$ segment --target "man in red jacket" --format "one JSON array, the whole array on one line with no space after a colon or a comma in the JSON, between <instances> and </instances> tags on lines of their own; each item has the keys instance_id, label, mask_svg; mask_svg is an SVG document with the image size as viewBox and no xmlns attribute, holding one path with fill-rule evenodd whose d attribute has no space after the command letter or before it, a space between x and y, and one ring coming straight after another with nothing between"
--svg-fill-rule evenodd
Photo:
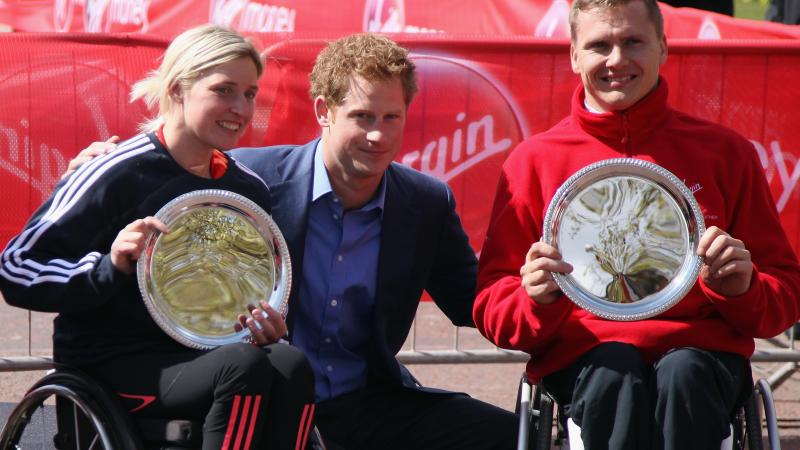
<instances>
[{"instance_id":1,"label":"man in red jacket","mask_svg":"<svg viewBox=\"0 0 800 450\"><path fill-rule=\"evenodd\" d=\"M583 83L574 94L571 114L551 129L525 140L512 152L503 167L487 237L482 251L474 316L478 329L497 345L531 353L527 369L530 379L543 381L581 431L586 449L716 449L729 433L729 416L748 377L747 360L754 350L754 338L774 336L793 324L800 315L800 268L781 227L757 156L750 142L732 130L671 109L667 103L668 87L658 70L668 56L661 15L655 0L575 0L570 14L572 67ZM563 295L552 278L552 273L570 273L573 267L552 246L539 242L546 210L553 195L569 176L595 161L624 157L650 161L667 169L692 188L708 229L699 241L697 252L704 260L698 282L677 305L655 317L630 323L605 320L580 308Z\"/></svg>"}]
</instances>

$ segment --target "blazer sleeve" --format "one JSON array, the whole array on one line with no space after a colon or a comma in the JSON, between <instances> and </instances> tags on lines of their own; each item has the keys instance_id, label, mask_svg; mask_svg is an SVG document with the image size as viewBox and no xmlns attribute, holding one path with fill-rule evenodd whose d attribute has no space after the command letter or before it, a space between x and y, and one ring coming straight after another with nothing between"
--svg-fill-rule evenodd
<instances>
[{"instance_id":1,"label":"blazer sleeve","mask_svg":"<svg viewBox=\"0 0 800 450\"><path fill-rule=\"evenodd\" d=\"M439 232L437 249L431 275L426 286L427 291L438 306L452 322L454 325L475 327L472 318L472 310L475 293L477 270L477 259L456 212L456 203L452 191L445 184L446 198L446 211Z\"/></svg>"}]
</instances>

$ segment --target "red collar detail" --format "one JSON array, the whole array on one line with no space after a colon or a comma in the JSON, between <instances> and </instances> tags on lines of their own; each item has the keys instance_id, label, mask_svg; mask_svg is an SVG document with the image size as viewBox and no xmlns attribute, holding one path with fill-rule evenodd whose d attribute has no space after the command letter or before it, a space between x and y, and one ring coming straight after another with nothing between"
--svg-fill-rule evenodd
<instances>
[{"instance_id":1,"label":"red collar detail","mask_svg":"<svg viewBox=\"0 0 800 450\"><path fill-rule=\"evenodd\" d=\"M220 151L214 148L209 165L211 178L216 179L223 177L227 170L228 166L228 158ZM156 136L164 147L167 148L167 147L163 132L164 125L163 124L156 130Z\"/></svg>"},{"instance_id":2,"label":"red collar detail","mask_svg":"<svg viewBox=\"0 0 800 450\"><path fill-rule=\"evenodd\" d=\"M227 170L228 166L228 160L224 153L214 148L212 155L210 163L210 174L212 179L218 179L223 177Z\"/></svg>"},{"instance_id":3,"label":"red collar detail","mask_svg":"<svg viewBox=\"0 0 800 450\"><path fill-rule=\"evenodd\" d=\"M660 77L658 86L648 95L628 109L622 112L592 113L585 108L585 90L580 84L573 95L571 117L587 133L603 141L611 147L622 151L629 149L637 153L646 149L636 149L636 144L646 139L652 132L660 127L672 112L668 104L668 88L666 80Z\"/></svg>"}]
</instances>

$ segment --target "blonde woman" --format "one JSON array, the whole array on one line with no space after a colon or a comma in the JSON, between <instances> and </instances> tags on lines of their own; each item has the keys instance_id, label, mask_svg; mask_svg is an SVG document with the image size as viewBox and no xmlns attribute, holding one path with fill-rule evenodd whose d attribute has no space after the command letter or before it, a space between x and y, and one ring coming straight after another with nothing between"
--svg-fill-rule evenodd
<instances>
[{"instance_id":1,"label":"blonde woman","mask_svg":"<svg viewBox=\"0 0 800 450\"><path fill-rule=\"evenodd\" d=\"M167 49L160 67L133 87L131 100L142 99L159 113L143 127L145 132L119 144L115 150L84 165L64 180L50 198L35 213L23 231L9 243L0 260L0 289L7 303L27 309L59 313L54 324L54 360L82 369L117 392L134 416L195 418L204 420L203 449L301 448L313 413L313 374L302 352L288 345L275 343L287 332L285 322L266 305L252 313L267 326L258 341L263 347L247 344L231 344L209 351L189 350L166 335L150 317L141 299L133 271L150 230L170 231L151 215L178 195L200 189L225 189L245 196L270 211L269 191L261 179L222 152L234 147L253 117L258 80L263 68L258 51L238 34L213 26L193 28L178 36Z\"/></svg>"}]
</instances>

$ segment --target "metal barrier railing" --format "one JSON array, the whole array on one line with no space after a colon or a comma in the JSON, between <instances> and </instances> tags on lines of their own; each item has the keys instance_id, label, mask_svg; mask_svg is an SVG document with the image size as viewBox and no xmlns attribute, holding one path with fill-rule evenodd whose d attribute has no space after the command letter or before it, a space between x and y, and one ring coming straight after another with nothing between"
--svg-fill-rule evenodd
<instances>
[{"instance_id":1,"label":"metal barrier railing","mask_svg":"<svg viewBox=\"0 0 800 450\"><path fill-rule=\"evenodd\" d=\"M522 363L527 361L528 355L522 352L497 349L475 349L473 350L431 350L401 351L398 355L398 359L405 364L445 364L474 363ZM45 356L10 356L8 357L0 357L0 372L49 370L54 364L52 358Z\"/></svg>"},{"instance_id":2,"label":"metal barrier railing","mask_svg":"<svg viewBox=\"0 0 800 450\"><path fill-rule=\"evenodd\" d=\"M497 347L479 348L463 348L461 336L462 328L454 327L450 347L442 349L431 349L421 348L418 339L419 333L417 320L415 320L405 347L397 356L403 364L473 364L496 363L525 363L530 356L524 352L501 349ZM786 363L770 373L767 380L772 387L777 387L797 370L800 362L800 350L795 349L793 331L789 333L788 344L782 340L773 338L765 341L778 348L757 348L751 358L752 363ZM29 343L28 355L0 357L0 372L47 370L53 367L53 362L51 357L31 355L31 347Z\"/></svg>"},{"instance_id":3,"label":"metal barrier railing","mask_svg":"<svg viewBox=\"0 0 800 450\"><path fill-rule=\"evenodd\" d=\"M24 356L20 357L0 357L0 372L32 371L43 370L48 370L53 367L53 362L52 358L43 356Z\"/></svg>"},{"instance_id":4,"label":"metal barrier railing","mask_svg":"<svg viewBox=\"0 0 800 450\"><path fill-rule=\"evenodd\" d=\"M475 349L469 350L447 349L445 350L405 350L398 353L398 359L405 364L429 364L522 363L528 361L528 356L525 352L497 349ZM53 364L52 358L44 356L21 356L17 357L0 357L0 372L46 370L52 368ZM793 364L790 369L796 369L796 365L800 360L800 351L784 349L757 349L750 360L755 363L768 362L784 362Z\"/></svg>"}]
</instances>

